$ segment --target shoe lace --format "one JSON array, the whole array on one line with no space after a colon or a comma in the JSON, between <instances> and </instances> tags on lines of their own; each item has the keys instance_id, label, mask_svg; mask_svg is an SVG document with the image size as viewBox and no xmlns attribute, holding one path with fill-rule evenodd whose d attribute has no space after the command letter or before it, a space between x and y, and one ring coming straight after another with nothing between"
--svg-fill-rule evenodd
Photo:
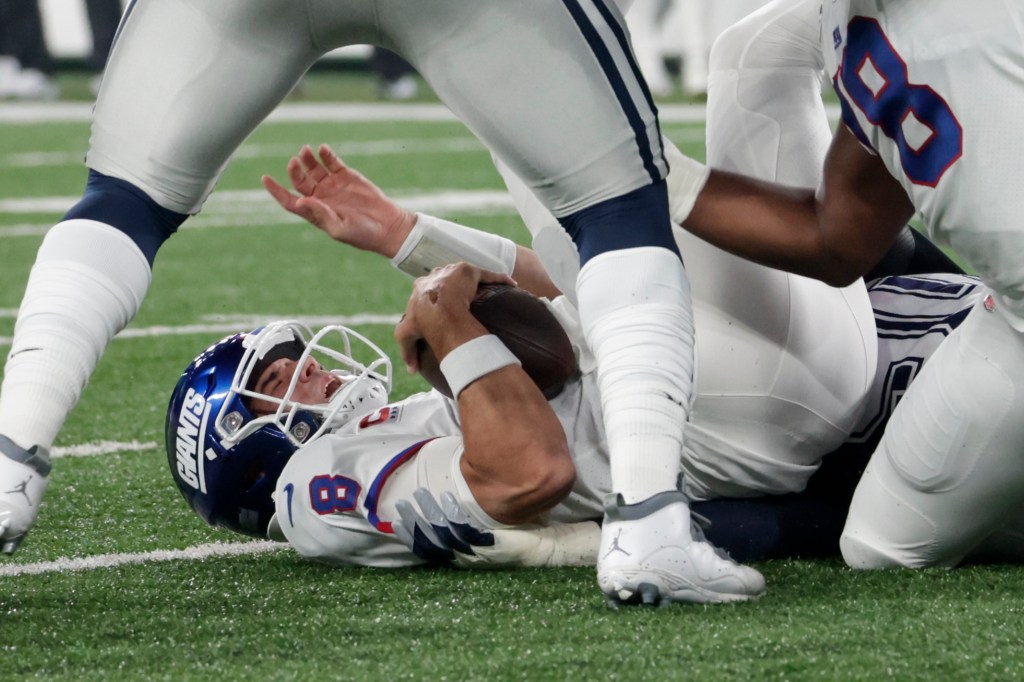
<instances>
[{"instance_id":1,"label":"shoe lace","mask_svg":"<svg viewBox=\"0 0 1024 682\"><path fill-rule=\"evenodd\" d=\"M691 524L691 536L693 539L704 543L711 547L717 556L730 562L734 561L727 551L710 542L706 537L705 530L711 528L712 524L711 520L706 517L694 512L691 508L690 512Z\"/></svg>"},{"instance_id":2,"label":"shoe lace","mask_svg":"<svg viewBox=\"0 0 1024 682\"><path fill-rule=\"evenodd\" d=\"M735 563L727 551L717 546L708 540L704 531L711 528L712 524L710 519L693 511L692 506L692 502L686 492L684 475L681 471L677 479L677 489L686 499L688 505L690 505L690 524L691 536L694 540L705 543L707 546L711 547L715 554L721 559Z\"/></svg>"}]
</instances>

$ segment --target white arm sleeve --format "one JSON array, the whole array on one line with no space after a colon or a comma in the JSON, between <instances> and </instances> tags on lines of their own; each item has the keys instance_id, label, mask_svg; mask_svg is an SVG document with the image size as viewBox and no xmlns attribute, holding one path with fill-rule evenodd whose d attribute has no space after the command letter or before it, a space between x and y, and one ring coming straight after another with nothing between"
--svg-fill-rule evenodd
<instances>
[{"instance_id":1,"label":"white arm sleeve","mask_svg":"<svg viewBox=\"0 0 1024 682\"><path fill-rule=\"evenodd\" d=\"M414 227L391 261L394 267L414 277L419 277L430 273L434 268L453 263L464 261L488 270L511 275L516 261L516 244L509 239L457 224L435 217L419 213Z\"/></svg>"},{"instance_id":2,"label":"white arm sleeve","mask_svg":"<svg viewBox=\"0 0 1024 682\"><path fill-rule=\"evenodd\" d=\"M703 164L683 154L670 140L663 138L664 155L670 166L670 171L666 179L669 202L670 216L673 223L683 224L692 210L698 196L706 183L711 170Z\"/></svg>"}]
</instances>

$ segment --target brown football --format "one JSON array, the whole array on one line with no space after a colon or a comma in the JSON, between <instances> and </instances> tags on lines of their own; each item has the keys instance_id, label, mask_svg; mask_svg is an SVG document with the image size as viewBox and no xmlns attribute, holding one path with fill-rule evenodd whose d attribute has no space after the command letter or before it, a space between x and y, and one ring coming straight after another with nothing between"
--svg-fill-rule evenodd
<instances>
[{"instance_id":1,"label":"brown football","mask_svg":"<svg viewBox=\"0 0 1024 682\"><path fill-rule=\"evenodd\" d=\"M482 284L469 310L490 332L498 337L521 362L523 368L548 399L557 396L577 370L572 345L564 329L543 301L523 289L503 284ZM433 352L425 342L420 340L418 359L421 374L431 386L451 398L451 391Z\"/></svg>"}]
</instances>

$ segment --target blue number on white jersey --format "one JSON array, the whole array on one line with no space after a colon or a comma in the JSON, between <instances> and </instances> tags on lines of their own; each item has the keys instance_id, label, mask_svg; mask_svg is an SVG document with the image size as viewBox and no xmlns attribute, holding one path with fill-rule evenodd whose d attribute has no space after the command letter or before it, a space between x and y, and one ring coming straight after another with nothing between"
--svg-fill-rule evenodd
<instances>
[{"instance_id":1,"label":"blue number on white jersey","mask_svg":"<svg viewBox=\"0 0 1024 682\"><path fill-rule=\"evenodd\" d=\"M309 486L310 501L313 508L319 515L348 512L356 508L361 487L358 482L348 477L340 475L320 475L311 479Z\"/></svg>"},{"instance_id":2,"label":"blue number on white jersey","mask_svg":"<svg viewBox=\"0 0 1024 682\"><path fill-rule=\"evenodd\" d=\"M873 18L853 17L848 24L847 43L835 87L841 101L842 120L866 146L872 147L851 109L847 98L857 105L869 121L896 143L904 173L914 184L935 187L945 172L962 156L963 129L945 99L928 86L909 83L906 63L895 50L877 21ZM908 127L918 133L914 139L907 139Z\"/></svg>"}]
</instances>

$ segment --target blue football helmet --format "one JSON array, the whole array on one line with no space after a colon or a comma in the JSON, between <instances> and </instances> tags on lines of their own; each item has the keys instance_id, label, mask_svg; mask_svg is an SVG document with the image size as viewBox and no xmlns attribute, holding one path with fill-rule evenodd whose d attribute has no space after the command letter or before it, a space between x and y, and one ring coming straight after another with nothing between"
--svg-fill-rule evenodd
<instances>
[{"instance_id":1,"label":"blue football helmet","mask_svg":"<svg viewBox=\"0 0 1024 682\"><path fill-rule=\"evenodd\" d=\"M222 526L253 537L264 537L274 511L273 493L280 473L296 449L387 403L391 384L391 361L377 346L358 333L341 326L327 326L314 334L302 322L280 321L255 330L226 337L201 353L181 375L170 400L166 422L165 441L169 464L177 486L194 511L210 525ZM294 372L282 396L272 396L253 390L264 369L283 357L294 360L297 369L314 360L341 380L339 387L321 403L297 402L291 397L299 381L300 370ZM268 414L257 414L253 408L253 399L277 407Z\"/></svg>"}]
</instances>

